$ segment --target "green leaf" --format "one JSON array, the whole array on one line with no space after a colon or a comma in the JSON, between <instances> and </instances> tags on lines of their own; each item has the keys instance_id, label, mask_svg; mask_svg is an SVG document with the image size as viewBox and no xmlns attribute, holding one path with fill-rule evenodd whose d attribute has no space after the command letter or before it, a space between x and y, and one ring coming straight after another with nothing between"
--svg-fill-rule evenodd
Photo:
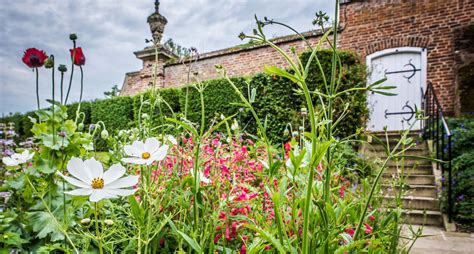
<instances>
[{"instance_id":1,"label":"green leaf","mask_svg":"<svg viewBox=\"0 0 474 254\"><path fill-rule=\"evenodd\" d=\"M274 74L279 76L284 77L289 79L295 83L299 83L301 82L296 76L291 74L286 71L279 68L275 66L266 66L265 64L264 69L264 71L270 74Z\"/></svg>"},{"instance_id":2,"label":"green leaf","mask_svg":"<svg viewBox=\"0 0 474 254\"><path fill-rule=\"evenodd\" d=\"M183 238L196 252L201 253L202 253L202 251L200 245L193 239L183 232L182 232L178 230L176 232L182 236L180 237L184 237Z\"/></svg>"},{"instance_id":3,"label":"green leaf","mask_svg":"<svg viewBox=\"0 0 474 254\"><path fill-rule=\"evenodd\" d=\"M250 229L255 231L260 234L261 237L265 239L270 243L281 253L286 253L286 252L284 248L271 234L266 231L255 225L249 224L244 224L243 226Z\"/></svg>"},{"instance_id":4,"label":"green leaf","mask_svg":"<svg viewBox=\"0 0 474 254\"><path fill-rule=\"evenodd\" d=\"M32 227L33 231L37 233L37 237L41 239L47 237L49 234L51 237L51 241L56 241L65 239L63 235L60 230L54 222L53 216L47 212L39 211L34 212L29 212L28 215L29 220Z\"/></svg>"}]
</instances>

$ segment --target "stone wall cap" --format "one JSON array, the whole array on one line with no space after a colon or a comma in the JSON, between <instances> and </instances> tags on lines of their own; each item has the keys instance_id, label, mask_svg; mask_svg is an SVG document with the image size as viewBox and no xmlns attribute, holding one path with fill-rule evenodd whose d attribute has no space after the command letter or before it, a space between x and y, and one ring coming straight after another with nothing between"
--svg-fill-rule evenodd
<instances>
[{"instance_id":1,"label":"stone wall cap","mask_svg":"<svg viewBox=\"0 0 474 254\"><path fill-rule=\"evenodd\" d=\"M141 59L142 60L156 56L155 55L155 46L148 46L141 50L133 52L137 58ZM177 57L173 54L173 53L160 44L157 49L159 57L160 56L162 56L169 59Z\"/></svg>"},{"instance_id":2,"label":"stone wall cap","mask_svg":"<svg viewBox=\"0 0 474 254\"><path fill-rule=\"evenodd\" d=\"M264 44L257 43L255 44L242 44L227 48L221 49L200 54L198 61L200 60L217 57L224 55L233 54L241 52L255 49L259 48L268 47L268 45ZM270 40L277 45L279 44L286 43L294 41L301 40L301 36L295 34L293 35L289 35L277 37ZM301 33L305 38L309 38L316 37L320 36L324 34L323 30L319 29L314 29L316 30L312 30L305 32ZM173 62L165 64L165 66L171 66L189 62L196 60L192 58L184 61L178 62ZM342 31L339 27L338 32Z\"/></svg>"}]
</instances>

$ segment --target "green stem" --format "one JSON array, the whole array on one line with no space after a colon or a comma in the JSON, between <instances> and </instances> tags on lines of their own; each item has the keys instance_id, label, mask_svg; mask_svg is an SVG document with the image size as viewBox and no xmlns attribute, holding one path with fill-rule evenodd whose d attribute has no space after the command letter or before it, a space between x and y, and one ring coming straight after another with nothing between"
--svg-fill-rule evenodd
<instances>
[{"instance_id":1,"label":"green stem","mask_svg":"<svg viewBox=\"0 0 474 254\"><path fill-rule=\"evenodd\" d=\"M71 73L69 83L68 89L66 94L66 98L65 99L64 104L67 104L68 99L72 84L73 77L74 71L74 65L75 53L76 43L77 42L73 41L73 54L71 58L72 61L71 66Z\"/></svg>"},{"instance_id":2,"label":"green stem","mask_svg":"<svg viewBox=\"0 0 474 254\"><path fill-rule=\"evenodd\" d=\"M309 239L308 234L310 221L311 204L312 188L313 184L314 172L313 157L309 166L309 172L308 181L305 200L304 204L304 208L303 215L304 213L303 230L303 246L302 253L309 253ZM304 81L301 85L303 89L309 113L311 127L312 139L312 153L314 154L316 150L316 122L315 118L313 105L310 93L308 87Z\"/></svg>"},{"instance_id":3,"label":"green stem","mask_svg":"<svg viewBox=\"0 0 474 254\"><path fill-rule=\"evenodd\" d=\"M37 106L38 110L40 110L40 106L39 89L39 76L38 69L39 68L35 67L36 81L36 90Z\"/></svg>"},{"instance_id":4,"label":"green stem","mask_svg":"<svg viewBox=\"0 0 474 254\"><path fill-rule=\"evenodd\" d=\"M96 235L96 239L98 243L99 253L102 254L103 254L102 241L102 240L99 228L99 209L98 202L95 202L95 208L94 212L95 216L95 221Z\"/></svg>"}]
</instances>

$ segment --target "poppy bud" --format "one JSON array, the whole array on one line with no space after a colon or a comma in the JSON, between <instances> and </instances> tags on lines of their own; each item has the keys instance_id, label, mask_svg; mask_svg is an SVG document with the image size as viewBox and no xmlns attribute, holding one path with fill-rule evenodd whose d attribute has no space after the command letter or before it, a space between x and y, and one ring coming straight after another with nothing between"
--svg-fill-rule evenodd
<instances>
[{"instance_id":1,"label":"poppy bud","mask_svg":"<svg viewBox=\"0 0 474 254\"><path fill-rule=\"evenodd\" d=\"M106 139L108 138L109 134L107 130L105 128L101 133L101 138L105 140Z\"/></svg>"},{"instance_id":2,"label":"poppy bud","mask_svg":"<svg viewBox=\"0 0 474 254\"><path fill-rule=\"evenodd\" d=\"M77 40L77 35L73 33L74 34L70 34L69 37L69 39L73 41Z\"/></svg>"},{"instance_id":3,"label":"poppy bud","mask_svg":"<svg viewBox=\"0 0 474 254\"><path fill-rule=\"evenodd\" d=\"M45 68L49 69L54 67L54 61L52 57L48 58L45 62L44 67L45 65Z\"/></svg>"},{"instance_id":4,"label":"poppy bud","mask_svg":"<svg viewBox=\"0 0 474 254\"><path fill-rule=\"evenodd\" d=\"M62 72L66 72L67 70L67 69L66 65L62 64L60 64L58 68L58 71Z\"/></svg>"},{"instance_id":5,"label":"poppy bud","mask_svg":"<svg viewBox=\"0 0 474 254\"><path fill-rule=\"evenodd\" d=\"M283 134L284 136L288 136L289 135L289 131L286 127Z\"/></svg>"},{"instance_id":6,"label":"poppy bud","mask_svg":"<svg viewBox=\"0 0 474 254\"><path fill-rule=\"evenodd\" d=\"M82 122L78 124L78 130L81 131L84 129L84 125Z\"/></svg>"}]
</instances>

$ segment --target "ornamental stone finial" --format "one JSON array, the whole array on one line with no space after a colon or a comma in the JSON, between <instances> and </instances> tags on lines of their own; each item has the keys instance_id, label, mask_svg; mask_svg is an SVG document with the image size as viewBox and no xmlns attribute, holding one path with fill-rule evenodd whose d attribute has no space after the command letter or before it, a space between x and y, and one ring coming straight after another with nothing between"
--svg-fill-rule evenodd
<instances>
[{"instance_id":1,"label":"ornamental stone finial","mask_svg":"<svg viewBox=\"0 0 474 254\"><path fill-rule=\"evenodd\" d=\"M160 3L159 0L155 0L155 13L159 13L159 7Z\"/></svg>"},{"instance_id":2,"label":"ornamental stone finial","mask_svg":"<svg viewBox=\"0 0 474 254\"><path fill-rule=\"evenodd\" d=\"M155 0L155 12L150 15L147 20L149 24L153 39L155 44L159 44L161 40L165 25L167 24L167 19L159 13L159 7L160 3L159 0Z\"/></svg>"}]
</instances>

